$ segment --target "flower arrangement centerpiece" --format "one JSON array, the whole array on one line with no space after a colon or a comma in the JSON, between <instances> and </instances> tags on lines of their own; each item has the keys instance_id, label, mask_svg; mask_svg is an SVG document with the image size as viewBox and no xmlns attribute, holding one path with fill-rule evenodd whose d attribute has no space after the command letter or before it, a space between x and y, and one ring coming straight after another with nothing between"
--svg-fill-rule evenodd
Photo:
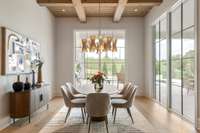
<instances>
[{"instance_id":1,"label":"flower arrangement centerpiece","mask_svg":"<svg viewBox=\"0 0 200 133\"><path fill-rule=\"evenodd\" d=\"M87 78L94 84L94 88L96 92L100 92L103 88L103 84L106 78L107 78L105 74L101 72L98 72L95 74L90 78Z\"/></svg>"}]
</instances>

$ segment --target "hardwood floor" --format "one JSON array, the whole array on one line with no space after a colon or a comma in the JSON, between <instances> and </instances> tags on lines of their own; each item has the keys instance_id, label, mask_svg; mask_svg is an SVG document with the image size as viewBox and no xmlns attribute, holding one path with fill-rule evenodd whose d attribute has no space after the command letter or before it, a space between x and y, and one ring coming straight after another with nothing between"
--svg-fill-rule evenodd
<instances>
[{"instance_id":1,"label":"hardwood floor","mask_svg":"<svg viewBox=\"0 0 200 133\"><path fill-rule=\"evenodd\" d=\"M178 117L173 113L168 112L167 110L158 104L147 98L143 97L137 97L134 103L135 107L139 110L152 126L157 129L158 133L199 133L195 129L191 123L185 121ZM33 115L32 120L30 124L21 124L20 122L10 126L4 130L0 131L2 133L10 133L14 132L25 133L23 132L30 133L36 133L40 131L45 125L58 111L58 109L62 107L64 103L62 99L60 98L54 98L50 103L51 108L47 111L43 111L39 112L34 116ZM29 121L25 122L28 123L28 122Z\"/></svg>"},{"instance_id":2,"label":"hardwood floor","mask_svg":"<svg viewBox=\"0 0 200 133\"><path fill-rule=\"evenodd\" d=\"M198 133L198 132L191 123L188 122L179 117L173 113L171 112L169 112L163 107L157 103L156 103L150 99L145 97L137 97L134 104L135 106L144 116L160 133Z\"/></svg>"}]
</instances>

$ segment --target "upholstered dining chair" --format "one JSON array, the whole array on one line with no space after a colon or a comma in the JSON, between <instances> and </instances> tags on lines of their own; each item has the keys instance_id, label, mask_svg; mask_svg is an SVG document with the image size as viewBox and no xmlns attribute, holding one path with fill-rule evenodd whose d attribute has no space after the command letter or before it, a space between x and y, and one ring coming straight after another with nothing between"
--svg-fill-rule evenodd
<instances>
[{"instance_id":1,"label":"upholstered dining chair","mask_svg":"<svg viewBox=\"0 0 200 133\"><path fill-rule=\"evenodd\" d=\"M77 91L70 82L66 82L66 84L65 84L67 88L67 91L69 95L72 99L77 98L86 98L86 95L84 95Z\"/></svg>"},{"instance_id":2,"label":"upholstered dining chair","mask_svg":"<svg viewBox=\"0 0 200 133\"><path fill-rule=\"evenodd\" d=\"M63 85L62 87L61 85L61 90L64 100L65 106L68 107L68 111L65 118L65 123L67 120L67 119L69 116L72 108L81 108L81 110L83 122L83 124L85 120L84 119L84 111L86 99L82 98L76 98L74 99L70 98L69 93L68 95L67 89L65 85Z\"/></svg>"},{"instance_id":3,"label":"upholstered dining chair","mask_svg":"<svg viewBox=\"0 0 200 133\"><path fill-rule=\"evenodd\" d=\"M131 88L130 88L131 90L129 94L126 96L128 97L126 97L122 99L123 98L117 99L112 99L111 102L113 109L114 114L114 118L113 123L115 123L116 115L118 107L119 108L126 108L129 115L133 124L134 124L134 120L133 120L130 108L132 107L133 102L135 98L137 88L134 88L131 84Z\"/></svg>"},{"instance_id":4,"label":"upholstered dining chair","mask_svg":"<svg viewBox=\"0 0 200 133\"><path fill-rule=\"evenodd\" d=\"M130 82L128 83L126 83L120 92L116 94L111 95L111 99L125 98L126 96L129 92L127 92L131 90L129 88L131 84Z\"/></svg>"},{"instance_id":5,"label":"upholstered dining chair","mask_svg":"<svg viewBox=\"0 0 200 133\"><path fill-rule=\"evenodd\" d=\"M86 102L86 108L89 120L89 124L88 133L90 132L90 128L92 120L96 118L103 118L103 120L105 120L106 127L107 133L109 132L108 127L108 120L107 115L109 112L111 105L110 98L109 94L105 93L91 93L89 94L88 94Z\"/></svg>"},{"instance_id":6,"label":"upholstered dining chair","mask_svg":"<svg viewBox=\"0 0 200 133\"><path fill-rule=\"evenodd\" d=\"M117 79L117 88L119 88L119 83L123 83L124 85L125 81L125 74L121 72L120 73L116 73Z\"/></svg>"}]
</instances>

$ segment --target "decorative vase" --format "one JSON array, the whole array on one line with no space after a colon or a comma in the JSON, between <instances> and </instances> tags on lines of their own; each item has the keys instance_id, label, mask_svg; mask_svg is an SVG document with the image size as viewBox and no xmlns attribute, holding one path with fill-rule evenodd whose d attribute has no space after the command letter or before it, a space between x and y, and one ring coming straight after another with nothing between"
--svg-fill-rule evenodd
<instances>
[{"instance_id":1,"label":"decorative vase","mask_svg":"<svg viewBox=\"0 0 200 133\"><path fill-rule=\"evenodd\" d=\"M94 86L94 88L97 93L101 92L103 88L103 84L101 83L95 83Z\"/></svg>"},{"instance_id":2,"label":"decorative vase","mask_svg":"<svg viewBox=\"0 0 200 133\"><path fill-rule=\"evenodd\" d=\"M38 69L38 73L37 82L37 87L41 87L42 81L43 83L42 78L42 69L40 69L42 68Z\"/></svg>"},{"instance_id":3,"label":"decorative vase","mask_svg":"<svg viewBox=\"0 0 200 133\"><path fill-rule=\"evenodd\" d=\"M36 87L35 86L35 72L36 71L32 70L32 88Z\"/></svg>"},{"instance_id":4,"label":"decorative vase","mask_svg":"<svg viewBox=\"0 0 200 133\"><path fill-rule=\"evenodd\" d=\"M17 78L17 82L13 83L12 87L14 88L12 89L16 92L19 92L23 90L24 86L24 83L22 82L20 82L20 75L18 75Z\"/></svg>"},{"instance_id":5,"label":"decorative vase","mask_svg":"<svg viewBox=\"0 0 200 133\"><path fill-rule=\"evenodd\" d=\"M31 86L31 85L28 80L28 77L26 77L26 81L24 85L24 90L30 90Z\"/></svg>"}]
</instances>

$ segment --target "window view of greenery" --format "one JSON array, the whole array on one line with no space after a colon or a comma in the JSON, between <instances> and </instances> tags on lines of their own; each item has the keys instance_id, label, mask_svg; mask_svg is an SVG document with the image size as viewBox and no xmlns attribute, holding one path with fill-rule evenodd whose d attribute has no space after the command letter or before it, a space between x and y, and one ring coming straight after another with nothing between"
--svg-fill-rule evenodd
<instances>
[{"instance_id":1,"label":"window view of greenery","mask_svg":"<svg viewBox=\"0 0 200 133\"><path fill-rule=\"evenodd\" d=\"M99 53L93 52L85 52L85 53L81 51L81 39L83 35L87 36L94 33L98 34L98 31L82 31L76 33L76 38L75 57L75 79L76 83L81 84L87 83L91 81L86 80L88 79L86 78L90 77L99 71L103 72L106 74L107 78L105 83L114 84L112 85L117 84L117 74L121 73L125 75L125 32L123 31L118 31L119 37L117 43L117 52L111 52L111 51ZM116 31L110 31L113 35L113 32L115 32L116 35L118 33Z\"/></svg>"},{"instance_id":2,"label":"window view of greenery","mask_svg":"<svg viewBox=\"0 0 200 133\"><path fill-rule=\"evenodd\" d=\"M99 58L97 58L97 59L93 57L88 55L88 53L85 53L86 57L85 58L85 73L84 78L90 77L94 74L99 71L104 72L106 74L109 81L115 81L117 80L116 75L118 73L124 73L124 67L125 63L123 58L119 58L113 55L119 54L120 53L116 53L106 52L107 53L103 53L99 54ZM123 49L118 48L118 51L122 51ZM94 53L92 54L96 54L98 53Z\"/></svg>"}]
</instances>

